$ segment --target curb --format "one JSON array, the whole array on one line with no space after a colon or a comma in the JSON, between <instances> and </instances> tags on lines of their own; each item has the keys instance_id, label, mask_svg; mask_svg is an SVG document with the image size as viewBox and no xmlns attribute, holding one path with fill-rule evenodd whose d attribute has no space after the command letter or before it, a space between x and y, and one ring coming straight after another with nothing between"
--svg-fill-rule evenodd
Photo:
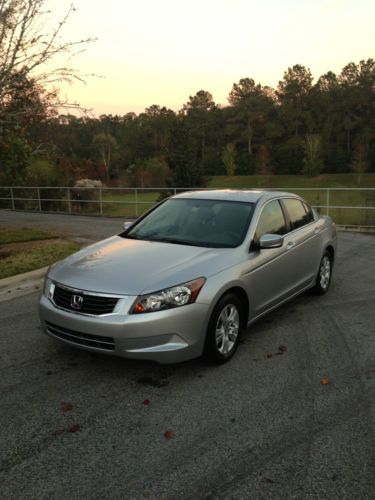
<instances>
[{"instance_id":1,"label":"curb","mask_svg":"<svg viewBox=\"0 0 375 500\"><path fill-rule=\"evenodd\" d=\"M45 266L45 267L35 270L6 278L0 280L0 303L24 295L40 290L42 286L44 277L49 267L50 266Z\"/></svg>"},{"instance_id":2,"label":"curb","mask_svg":"<svg viewBox=\"0 0 375 500\"><path fill-rule=\"evenodd\" d=\"M338 231L347 232L352 232L368 234L375 234L375 226L362 226L342 225L336 224L336 227Z\"/></svg>"}]
</instances>

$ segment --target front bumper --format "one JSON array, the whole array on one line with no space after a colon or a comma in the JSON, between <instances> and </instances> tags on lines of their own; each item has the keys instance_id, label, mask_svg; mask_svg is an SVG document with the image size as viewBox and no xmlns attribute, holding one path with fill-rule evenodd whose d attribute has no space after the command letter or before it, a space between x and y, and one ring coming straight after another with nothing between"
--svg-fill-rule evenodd
<instances>
[{"instance_id":1,"label":"front bumper","mask_svg":"<svg viewBox=\"0 0 375 500\"><path fill-rule=\"evenodd\" d=\"M208 321L209 305L197 303L163 311L135 315L123 313L100 316L88 316L66 311L56 307L49 299L41 295L39 303L39 314L44 332L62 342L77 347L93 352L98 352L115 355L127 358L151 360L161 363L172 363L184 361L201 356L203 349ZM134 297L128 299L134 300Z\"/></svg>"}]
</instances>

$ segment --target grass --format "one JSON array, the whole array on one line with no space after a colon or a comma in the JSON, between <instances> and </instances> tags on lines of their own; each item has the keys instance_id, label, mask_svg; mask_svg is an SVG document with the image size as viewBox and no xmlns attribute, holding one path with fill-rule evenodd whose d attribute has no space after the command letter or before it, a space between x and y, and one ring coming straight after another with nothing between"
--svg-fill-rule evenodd
<instances>
[{"instance_id":1,"label":"grass","mask_svg":"<svg viewBox=\"0 0 375 500\"><path fill-rule=\"evenodd\" d=\"M31 241L57 238L57 236L49 232L37 229L25 228L18 229L10 228L2 228L0 234L0 244L5 244Z\"/></svg>"},{"instance_id":2,"label":"grass","mask_svg":"<svg viewBox=\"0 0 375 500\"><path fill-rule=\"evenodd\" d=\"M324 207L327 203L327 195L326 188L342 188L375 187L375 174L361 174L361 181L358 187L358 174L327 174L312 178L297 175L253 176L216 176L212 177L207 187L212 188L278 188L292 191L303 196L311 205ZM131 190L125 193L113 191L108 193L103 192L103 201L109 202L120 201L129 202L124 204L118 203L103 203L103 215L129 217L135 216L135 195ZM375 191L330 191L329 196L329 204L339 206L369 206L375 207ZM375 225L375 210L364 210L345 208L339 209L330 209L329 213L338 224L350 224ZM149 202L156 203L159 197L158 191L147 191L143 193L138 193L138 216L152 206ZM294 188L320 188L316 191L309 191L297 190ZM320 212L327 213L326 208L320 208ZM98 210L98 205L93 210Z\"/></svg>"},{"instance_id":3,"label":"grass","mask_svg":"<svg viewBox=\"0 0 375 500\"><path fill-rule=\"evenodd\" d=\"M147 191L143 193L137 193L137 199L134 192L128 192L124 193L114 191L104 192L102 198L106 203L103 204L103 215L110 216L116 216L131 217L135 215L135 207L134 203L138 200L138 215L143 213L153 206L158 200L161 194L157 191ZM128 202L126 203L115 203L117 202ZM100 208L98 205L96 209Z\"/></svg>"},{"instance_id":4,"label":"grass","mask_svg":"<svg viewBox=\"0 0 375 500\"><path fill-rule=\"evenodd\" d=\"M217 188L281 188L285 189L298 188L359 188L375 187L375 173L362 174L360 178L360 183L358 183L358 174L346 173L348 174L324 174L314 177L310 177L299 175L274 175L264 176L260 175L228 176L213 176L210 180L208 187Z\"/></svg>"},{"instance_id":5,"label":"grass","mask_svg":"<svg viewBox=\"0 0 375 500\"><path fill-rule=\"evenodd\" d=\"M326 188L357 188L358 174L328 174L312 178L301 176L286 175L282 176L235 176L231 177L221 176L212 177L207 187L214 188L277 188L292 191L303 196L312 206L322 206L318 210L324 214L328 212L324 207L327 203L327 193ZM136 215L135 204L136 199L134 192L103 191L103 201L108 202L103 204L103 215L109 216L130 217L142 214L158 201L160 194L156 191L147 191L143 193L138 193L138 211ZM375 191L330 191L329 196L329 204L339 206L364 206L375 207ZM330 209L329 213L337 224L370 225L375 225L375 210L341 208L339 209ZM375 187L375 174L362 174L360 187ZM93 204L89 205L84 208L94 214L99 212L99 205ZM313 191L296 190L295 188L318 188ZM125 203L114 203L112 202L127 202Z\"/></svg>"},{"instance_id":6,"label":"grass","mask_svg":"<svg viewBox=\"0 0 375 500\"><path fill-rule=\"evenodd\" d=\"M322 206L319 211L324 214L328 213L326 207L328 203L326 188L375 188L375 174L362 174L358 185L358 174L326 174L315 177L308 177L293 175L256 176L215 176L210 180L209 187L216 188L276 188L288 190L300 195L314 206ZM329 205L353 207L375 207L375 191L358 191L342 190L342 191L329 191ZM371 210L348 208L329 209L329 214L337 224L356 225L375 225L375 210ZM317 190L311 191L298 190L294 188L317 188Z\"/></svg>"},{"instance_id":7,"label":"grass","mask_svg":"<svg viewBox=\"0 0 375 500\"><path fill-rule=\"evenodd\" d=\"M345 174L325 174L314 177L307 177L300 175L283 175L263 176L259 175L229 176L213 176L206 187L213 188L275 188L292 191L302 196L311 204L315 206L325 206L327 202L327 195L326 188L375 188L375 173L362 174L359 179L358 174L349 173ZM140 215L149 209L158 201L160 194L157 190L140 192L136 195L133 188L129 188L121 190L102 190L102 215L125 218ZM344 206L364 206L375 207L375 191L330 191L329 196L329 205ZM375 225L375 210L341 208L339 209L330 209L329 213L338 224L350 224ZM75 213L100 215L100 203L92 202L78 204L72 200L72 210ZM68 208L67 201L57 202L43 202L43 210L60 211L66 212ZM27 207L27 202L18 202L17 209L35 209L34 206ZM299 190L294 188L318 188L318 191L309 191ZM326 213L326 208L320 208L321 213ZM95 201L99 201L99 194L97 193ZM136 199L139 203L136 211Z\"/></svg>"},{"instance_id":8,"label":"grass","mask_svg":"<svg viewBox=\"0 0 375 500\"><path fill-rule=\"evenodd\" d=\"M18 249L12 246L13 247L10 255L0 259L0 279L38 269L51 264L63 258L80 249L80 246L76 243L60 240L55 242L47 242L42 245L40 244L30 243L26 249L24 245Z\"/></svg>"}]
</instances>

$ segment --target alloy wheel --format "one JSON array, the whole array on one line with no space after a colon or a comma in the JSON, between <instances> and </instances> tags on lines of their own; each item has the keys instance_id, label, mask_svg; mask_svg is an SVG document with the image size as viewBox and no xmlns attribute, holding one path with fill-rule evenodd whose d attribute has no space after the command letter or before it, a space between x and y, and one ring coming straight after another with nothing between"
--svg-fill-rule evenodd
<instances>
[{"instance_id":1,"label":"alloy wheel","mask_svg":"<svg viewBox=\"0 0 375 500\"><path fill-rule=\"evenodd\" d=\"M320 267L319 279L321 288L324 290L328 287L330 279L331 271L331 263L329 258L326 254L322 259Z\"/></svg>"},{"instance_id":2,"label":"alloy wheel","mask_svg":"<svg viewBox=\"0 0 375 500\"><path fill-rule=\"evenodd\" d=\"M237 307L233 304L227 304L220 313L216 325L215 338L217 350L223 355L227 355L232 350L236 343L240 327L240 316Z\"/></svg>"}]
</instances>

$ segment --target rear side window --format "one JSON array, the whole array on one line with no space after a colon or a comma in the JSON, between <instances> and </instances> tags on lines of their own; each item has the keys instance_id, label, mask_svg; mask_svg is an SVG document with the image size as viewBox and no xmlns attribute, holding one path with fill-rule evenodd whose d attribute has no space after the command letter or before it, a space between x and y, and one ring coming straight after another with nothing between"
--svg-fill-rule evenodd
<instances>
[{"instance_id":1,"label":"rear side window","mask_svg":"<svg viewBox=\"0 0 375 500\"><path fill-rule=\"evenodd\" d=\"M303 205L306 211L307 217L307 219L308 223L313 221L315 220L314 215L312 209L307 203L303 203Z\"/></svg>"},{"instance_id":2,"label":"rear side window","mask_svg":"<svg viewBox=\"0 0 375 500\"><path fill-rule=\"evenodd\" d=\"M282 235L286 234L286 224L282 210L280 204L278 200L273 200L265 205L261 213L254 236L255 240L258 240L262 235L267 234L275 234Z\"/></svg>"},{"instance_id":3,"label":"rear side window","mask_svg":"<svg viewBox=\"0 0 375 500\"><path fill-rule=\"evenodd\" d=\"M313 215L311 209L308 213L306 210L303 203L297 199L283 199L283 203L288 213L290 220L291 226L291 230L297 229L313 221L314 220Z\"/></svg>"}]
</instances>

